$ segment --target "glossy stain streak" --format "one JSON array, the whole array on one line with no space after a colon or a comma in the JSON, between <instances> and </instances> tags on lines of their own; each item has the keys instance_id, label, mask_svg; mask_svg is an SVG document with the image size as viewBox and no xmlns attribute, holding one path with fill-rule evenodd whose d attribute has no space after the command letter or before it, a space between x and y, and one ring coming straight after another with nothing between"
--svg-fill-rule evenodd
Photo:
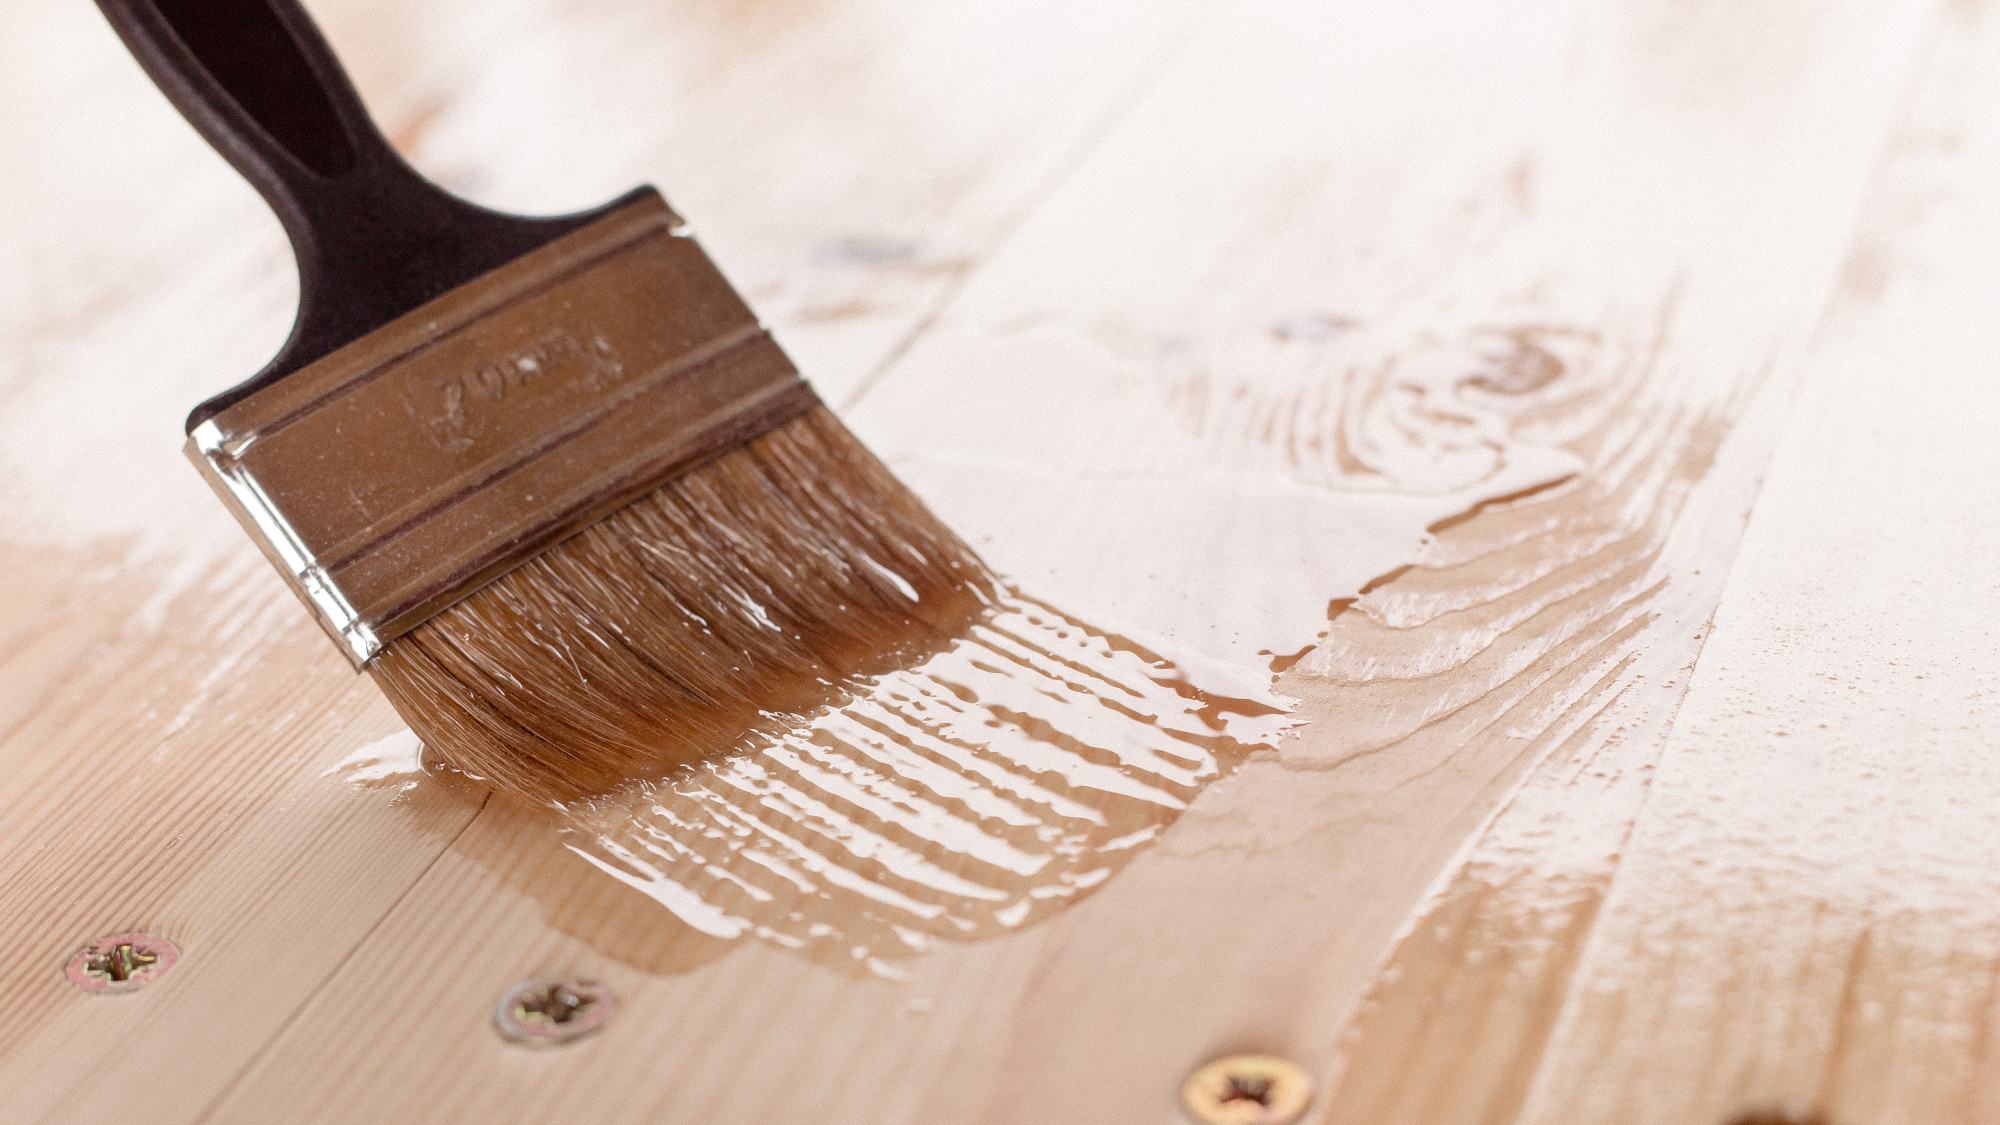
<instances>
[{"instance_id":1,"label":"glossy stain streak","mask_svg":"<svg viewBox=\"0 0 2000 1125\"><path fill-rule=\"evenodd\" d=\"M986 556L1018 577L936 644L912 651L898 667L831 685L807 710L766 714L756 731L703 762L562 806L562 834L569 849L697 930L721 940L761 940L828 963L886 974L938 943L981 939L1030 925L1100 889L1251 754L1276 749L1299 723L1289 691L1304 687L1324 698L1339 670L1388 672L1347 642L1358 609L1444 561L1462 520L1543 507L1591 464L1566 421L1582 405L1616 401L1625 365L1604 363L1586 333L1504 322L1421 339L1402 331L1279 332L1238 349L1139 354L1135 367L1169 376L1136 402L1124 370L1105 371L1103 411L1052 410L1053 396L1022 404L1024 431L1086 455L1080 464L965 446L941 453L932 433L863 432L955 527L1037 529L990 539ZM1339 729L1285 745L1279 760L1294 768L1330 767L1380 740L1380 723L1424 706L1342 710Z\"/></svg>"},{"instance_id":2,"label":"glossy stain streak","mask_svg":"<svg viewBox=\"0 0 2000 1125\"><path fill-rule=\"evenodd\" d=\"M1092 628L1043 603L1010 592L943 650L911 668L873 678L842 702L779 722L744 752L659 782L648 782L569 808L568 846L599 868L646 893L692 927L718 938L754 938L893 975L892 961L925 951L937 941L974 939L1022 926L1102 884L1186 810L1197 794L1255 750L1272 748L1292 721L1278 701L1205 692L1176 664L1127 639Z\"/></svg>"},{"instance_id":3,"label":"glossy stain streak","mask_svg":"<svg viewBox=\"0 0 2000 1125\"><path fill-rule=\"evenodd\" d=\"M1026 517L985 507L1023 497L1065 534L995 544L1004 561L1068 604L1088 607L1093 626L1013 587L941 650L911 666L855 684L843 698L811 714L773 716L774 726L725 759L568 807L565 832L571 849L711 937L755 939L893 976L896 963L942 942L981 939L1031 924L1103 886L1166 831L1204 790L1258 751L1275 750L1299 721L1279 679L1327 638L1331 618L1383 577L1422 560L1436 545L1436 529L1496 503L1513 503L1573 474L1580 461L1560 440L1522 439L1515 415L1562 388L1571 341L1556 330L1484 331L1371 368L1372 379L1330 380L1372 392L1299 405L1330 392L1315 384L1272 396L1222 392L1210 379L1170 383L1153 446L1181 450L1153 471L1061 472L973 455L904 465L960 526L1017 525ZM1163 570L1179 558L1192 568L1186 582ZM1144 646L1104 626L1148 631ZM1257 574L1254 585L1223 581L1232 573Z\"/></svg>"}]
</instances>

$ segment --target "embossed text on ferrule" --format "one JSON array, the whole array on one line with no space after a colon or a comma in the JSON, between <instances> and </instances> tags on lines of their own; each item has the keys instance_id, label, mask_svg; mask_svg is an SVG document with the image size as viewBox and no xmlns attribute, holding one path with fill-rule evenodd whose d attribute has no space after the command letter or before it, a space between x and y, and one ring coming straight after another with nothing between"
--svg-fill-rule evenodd
<instances>
[{"instance_id":1,"label":"embossed text on ferrule","mask_svg":"<svg viewBox=\"0 0 2000 1125\"><path fill-rule=\"evenodd\" d=\"M818 402L762 326L656 195L634 203L424 307L213 416L191 436L190 454L349 657L359 665L400 633L706 456L789 420Z\"/></svg>"},{"instance_id":2,"label":"embossed text on ferrule","mask_svg":"<svg viewBox=\"0 0 2000 1125\"><path fill-rule=\"evenodd\" d=\"M428 437L444 454L458 454L473 448L485 428L486 407L503 404L511 393L532 391L552 383L563 394L601 393L622 379L626 369L605 334L591 325L576 329L560 325L543 332L528 345L441 379L426 393L420 386L406 406Z\"/></svg>"}]
</instances>

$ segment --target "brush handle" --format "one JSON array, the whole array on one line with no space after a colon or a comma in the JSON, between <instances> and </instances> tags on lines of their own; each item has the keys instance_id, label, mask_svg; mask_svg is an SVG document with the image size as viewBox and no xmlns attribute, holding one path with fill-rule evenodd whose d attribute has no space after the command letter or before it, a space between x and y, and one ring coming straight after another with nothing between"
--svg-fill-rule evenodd
<instances>
[{"instance_id":1,"label":"brush handle","mask_svg":"<svg viewBox=\"0 0 2000 1125\"><path fill-rule=\"evenodd\" d=\"M237 401L466 282L585 225L633 197L588 213L559 218L525 218L480 208L434 185L408 166L370 119L351 82L298 0L97 0L109 21L158 86L207 140L262 194L282 222L298 257L301 307L291 336L277 357L256 377L195 409L188 429Z\"/></svg>"}]
</instances>

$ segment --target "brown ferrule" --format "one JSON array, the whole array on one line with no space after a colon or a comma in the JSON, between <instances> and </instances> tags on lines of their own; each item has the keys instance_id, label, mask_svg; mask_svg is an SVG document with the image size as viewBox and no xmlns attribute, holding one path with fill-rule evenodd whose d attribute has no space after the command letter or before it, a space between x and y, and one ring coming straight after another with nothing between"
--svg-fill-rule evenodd
<instances>
[{"instance_id":1,"label":"brown ferrule","mask_svg":"<svg viewBox=\"0 0 2000 1125\"><path fill-rule=\"evenodd\" d=\"M711 456L790 420L818 404L811 389L673 213L657 197L642 199L441 297L218 413L190 433L189 455L357 668L392 640L539 553Z\"/></svg>"}]
</instances>

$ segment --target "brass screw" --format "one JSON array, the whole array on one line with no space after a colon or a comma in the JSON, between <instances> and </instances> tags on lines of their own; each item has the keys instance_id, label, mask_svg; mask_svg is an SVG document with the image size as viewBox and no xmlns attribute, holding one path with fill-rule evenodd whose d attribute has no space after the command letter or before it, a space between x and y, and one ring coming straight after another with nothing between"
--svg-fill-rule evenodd
<instances>
[{"instance_id":1,"label":"brass screw","mask_svg":"<svg viewBox=\"0 0 2000 1125\"><path fill-rule=\"evenodd\" d=\"M1301 1120L1311 1101L1313 1092L1311 1078L1303 1069L1288 1060L1268 1055L1236 1055L1215 1060L1194 1071L1182 1086L1182 1099L1189 1114L1201 1125L1292 1125Z\"/></svg>"},{"instance_id":2,"label":"brass screw","mask_svg":"<svg viewBox=\"0 0 2000 1125\"><path fill-rule=\"evenodd\" d=\"M550 1045L575 1041L601 1028L616 1008L616 998L595 981L580 978L536 979L521 981L503 993L494 1013L495 1029L507 1040L528 1045Z\"/></svg>"},{"instance_id":3,"label":"brass screw","mask_svg":"<svg viewBox=\"0 0 2000 1125\"><path fill-rule=\"evenodd\" d=\"M65 966L64 976L80 990L95 993L129 992L141 988L163 975L177 964L181 951L170 941L141 931L106 936L83 947L72 954Z\"/></svg>"}]
</instances>

